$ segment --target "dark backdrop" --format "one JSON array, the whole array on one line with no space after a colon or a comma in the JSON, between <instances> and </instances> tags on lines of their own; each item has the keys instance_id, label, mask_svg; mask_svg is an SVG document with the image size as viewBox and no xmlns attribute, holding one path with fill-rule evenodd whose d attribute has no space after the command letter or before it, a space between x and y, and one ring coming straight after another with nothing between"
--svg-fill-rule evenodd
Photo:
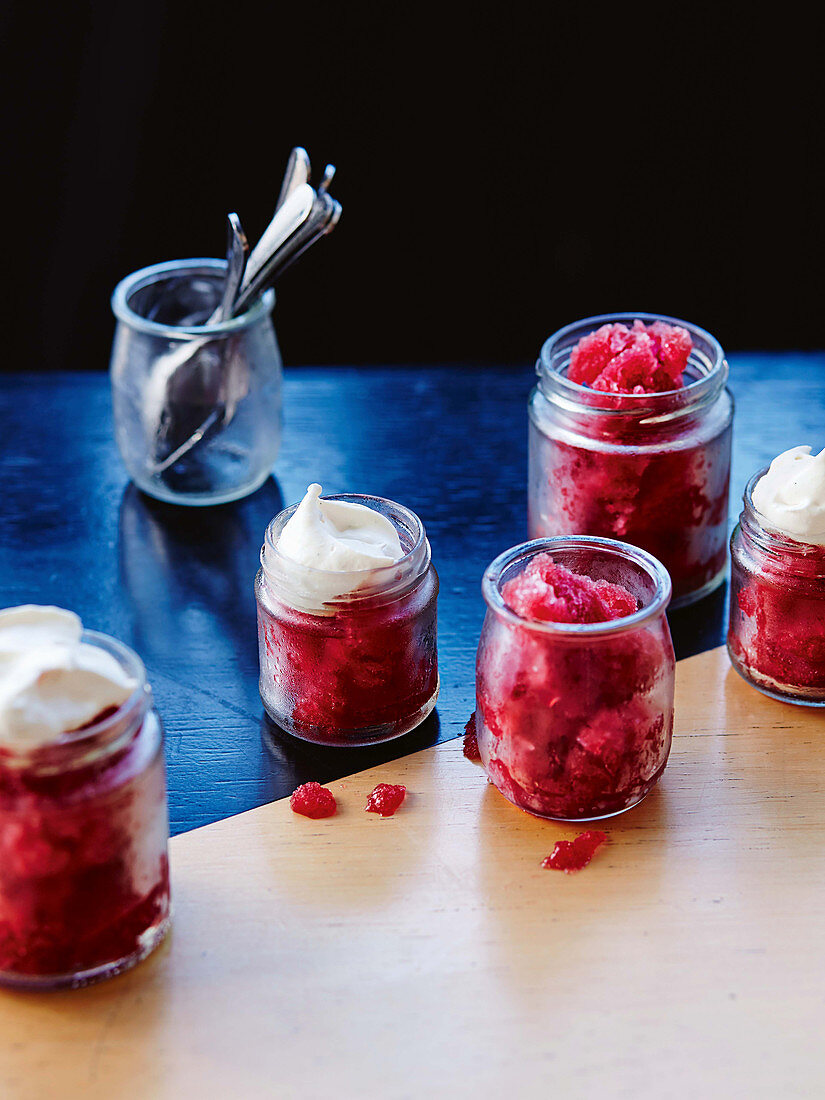
<instances>
[{"instance_id":1,"label":"dark backdrop","mask_svg":"<svg viewBox=\"0 0 825 1100\"><path fill-rule=\"evenodd\" d=\"M319 171L328 159L339 167L333 192L345 206L341 224L280 283L276 323L287 364L466 361L527 362L553 328L584 315L616 309L660 311L686 317L712 330L728 348L821 347L823 214L821 80L814 29L775 6L762 18L754 8L662 6L654 22L615 5L608 16L592 5L522 4L487 6L372 4L187 4L166 0L77 0L54 9L8 0L1 10L6 177L16 188L7 208L5 369L105 368L113 329L107 301L113 284L128 271L165 258L223 254L225 213L236 208L250 236L256 238L270 217L289 149L304 143Z\"/></svg>"}]
</instances>

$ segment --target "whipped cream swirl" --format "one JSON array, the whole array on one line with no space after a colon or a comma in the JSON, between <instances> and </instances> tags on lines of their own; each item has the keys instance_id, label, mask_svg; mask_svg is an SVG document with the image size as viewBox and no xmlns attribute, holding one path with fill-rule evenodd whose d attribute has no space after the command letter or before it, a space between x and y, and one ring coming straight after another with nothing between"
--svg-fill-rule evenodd
<instances>
[{"instance_id":1,"label":"whipped cream swirl","mask_svg":"<svg viewBox=\"0 0 825 1100\"><path fill-rule=\"evenodd\" d=\"M797 446L784 452L774 459L769 469L757 483L752 492L753 506L771 525L795 540L814 545L825 546L825 449L813 456L811 446Z\"/></svg>"},{"instance_id":2,"label":"whipped cream swirl","mask_svg":"<svg viewBox=\"0 0 825 1100\"><path fill-rule=\"evenodd\" d=\"M377 571L393 565L405 556L396 528L388 518L372 508L352 502L321 499L322 486L313 483L278 537L274 555L268 545L264 548L263 563L267 574L283 581L290 591L290 602L305 610L320 610L327 602L373 583Z\"/></svg>"},{"instance_id":3,"label":"whipped cream swirl","mask_svg":"<svg viewBox=\"0 0 825 1100\"><path fill-rule=\"evenodd\" d=\"M97 646L81 641L83 626L76 613L52 606L24 605L0 611L0 746L24 752L58 741L62 735L87 725L105 710L122 705L136 689L137 683L111 654Z\"/></svg>"}]
</instances>

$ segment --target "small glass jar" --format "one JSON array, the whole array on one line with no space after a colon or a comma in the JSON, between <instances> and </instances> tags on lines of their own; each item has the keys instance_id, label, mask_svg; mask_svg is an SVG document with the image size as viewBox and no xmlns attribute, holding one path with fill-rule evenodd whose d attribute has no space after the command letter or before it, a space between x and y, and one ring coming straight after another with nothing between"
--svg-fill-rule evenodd
<instances>
[{"instance_id":1,"label":"small glass jar","mask_svg":"<svg viewBox=\"0 0 825 1100\"><path fill-rule=\"evenodd\" d=\"M387 517L395 527L406 556L390 566L352 573L328 573L287 560L276 548L280 534L298 505L283 510L267 527L255 589L258 612L260 691L266 712L281 728L306 741L339 746L360 746L397 738L419 725L434 708L439 688L437 661L437 606L438 580L423 524L413 512L387 499L365 495L344 494L322 498L367 506ZM318 604L317 590L347 589L346 593Z\"/></svg>"},{"instance_id":2,"label":"small glass jar","mask_svg":"<svg viewBox=\"0 0 825 1100\"><path fill-rule=\"evenodd\" d=\"M670 579L662 564L641 549L611 540L583 536L538 539L518 546L496 557L483 576L482 590L488 608L479 643L476 668L476 728L480 757L490 780L513 804L537 816L564 821L596 820L621 813L639 803L655 785L666 766L672 739L675 663L673 647L665 613L671 593ZM565 623L528 620L515 612L503 601L502 585L522 572L532 557L549 551L555 563L596 580L603 579L626 588L637 599L638 609L633 615L605 622Z\"/></svg>"},{"instance_id":3,"label":"small glass jar","mask_svg":"<svg viewBox=\"0 0 825 1100\"><path fill-rule=\"evenodd\" d=\"M162 941L170 922L167 801L161 725L141 661L130 649L104 635L86 630L81 641L100 647L116 659L138 686L123 706L102 715L84 728L64 734L58 742L24 753L0 746L0 985L37 989L80 986L120 973L148 955Z\"/></svg>"},{"instance_id":4,"label":"small glass jar","mask_svg":"<svg viewBox=\"0 0 825 1100\"><path fill-rule=\"evenodd\" d=\"M675 607L686 605L709 593L723 580L726 566L728 504L733 400L725 385L729 369L718 341L697 326L669 317L642 313L619 313L588 318L561 329L544 343L536 369L540 380L530 396L529 505L529 536L587 534L619 539L639 546L661 560L671 575ZM605 324L622 323L629 326L637 319L650 326L656 320L686 328L693 342L683 388L660 393L622 394L594 390L568 380L571 353L581 339Z\"/></svg>"},{"instance_id":5,"label":"small glass jar","mask_svg":"<svg viewBox=\"0 0 825 1100\"><path fill-rule=\"evenodd\" d=\"M238 499L256 490L269 476L280 447L282 410L282 365L271 317L275 293L270 290L244 314L220 323L206 323L221 301L226 265L224 260L192 259L159 264L133 273L118 284L111 300L117 323L110 364L116 441L128 473L140 489L165 502L193 505L214 505Z\"/></svg>"},{"instance_id":6,"label":"small glass jar","mask_svg":"<svg viewBox=\"0 0 825 1100\"><path fill-rule=\"evenodd\" d=\"M825 547L801 542L772 527L753 505L752 491L767 469L762 469L751 478L743 495L744 507L731 539L731 571L730 616L727 646L734 667L744 679L765 694L785 702L825 707Z\"/></svg>"}]
</instances>

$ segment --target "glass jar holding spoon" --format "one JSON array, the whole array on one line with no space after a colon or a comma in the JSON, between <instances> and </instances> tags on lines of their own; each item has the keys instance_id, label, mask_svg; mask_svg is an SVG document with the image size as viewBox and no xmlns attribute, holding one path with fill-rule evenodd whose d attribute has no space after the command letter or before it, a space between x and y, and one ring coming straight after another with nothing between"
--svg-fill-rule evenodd
<instances>
[{"instance_id":1,"label":"glass jar holding spoon","mask_svg":"<svg viewBox=\"0 0 825 1100\"><path fill-rule=\"evenodd\" d=\"M145 268L120 281L111 300L117 323L110 366L116 440L126 468L138 488L170 504L213 505L238 499L256 490L269 476L281 443L282 364L271 316L274 303L273 281L314 242L331 231L340 216L341 206L326 192L335 169L328 167L316 192L308 183L309 165L304 150L293 150L273 219L247 259L247 245L236 214L229 215L228 260L196 259L174 261Z\"/></svg>"}]
</instances>

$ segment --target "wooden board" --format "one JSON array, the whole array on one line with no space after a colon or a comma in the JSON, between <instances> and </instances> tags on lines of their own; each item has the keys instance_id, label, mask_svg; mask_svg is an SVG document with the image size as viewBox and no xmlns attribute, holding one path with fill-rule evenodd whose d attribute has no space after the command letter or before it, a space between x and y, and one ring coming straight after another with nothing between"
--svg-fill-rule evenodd
<instances>
[{"instance_id":1,"label":"wooden board","mask_svg":"<svg viewBox=\"0 0 825 1100\"><path fill-rule=\"evenodd\" d=\"M765 699L739 680L720 649L678 664L677 733L670 764L658 789L639 808L605 825L611 841L584 872L568 876L539 868L555 841L578 831L535 819L513 808L463 756L457 740L331 784L341 807L339 816L319 823L295 816L284 800L181 836L172 843L176 919L172 937L156 955L129 974L87 990L55 994L0 993L0 1096L5 1100L88 1097L146 1098L370 1097L783 1097L823 1095L825 1014L822 911L825 898L825 714ZM397 816L386 820L362 812L366 796L377 781L405 782L411 794Z\"/></svg>"}]
</instances>

